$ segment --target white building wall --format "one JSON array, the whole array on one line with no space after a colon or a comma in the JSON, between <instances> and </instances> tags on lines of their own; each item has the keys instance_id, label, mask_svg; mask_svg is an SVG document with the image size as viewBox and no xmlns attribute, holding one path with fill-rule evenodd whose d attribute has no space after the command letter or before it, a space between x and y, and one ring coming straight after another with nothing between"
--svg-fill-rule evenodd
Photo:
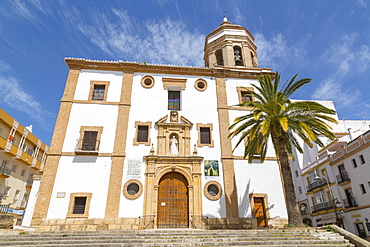
<instances>
[{"instance_id":1,"label":"white building wall","mask_svg":"<svg viewBox=\"0 0 370 247\"><path fill-rule=\"evenodd\" d=\"M77 145L77 142L80 137L80 130L81 126L96 126L103 127L103 131L101 136L99 150L100 153L112 153L113 151L116 128L118 113L118 105L109 105L87 104L73 104L71 111L65 138L62 150L62 152L74 152Z\"/></svg>"},{"instance_id":2,"label":"white building wall","mask_svg":"<svg viewBox=\"0 0 370 247\"><path fill-rule=\"evenodd\" d=\"M62 156L60 160L47 218L65 218L67 213L71 193L84 192L92 194L89 211L89 218L104 218L108 189L111 165L111 157L85 156L77 156ZM114 145L118 112L118 105L113 105L82 103L74 103L72 106L62 150L62 152L74 153L80 134L80 130L81 126L94 126L103 127L99 148L99 153L112 153ZM110 81L107 93L107 101L113 101L118 102L121 90L122 82L122 72L87 71L82 70L76 87L75 100L88 100L91 85L90 81ZM57 192L65 192L65 198L57 198Z\"/></svg>"},{"instance_id":3,"label":"white building wall","mask_svg":"<svg viewBox=\"0 0 370 247\"><path fill-rule=\"evenodd\" d=\"M74 97L74 100L89 100L89 95L91 87L91 81L110 81L108 88L106 102L119 102L121 91L122 86L123 72L107 71L82 70L80 72L76 89Z\"/></svg>"},{"instance_id":4,"label":"white building wall","mask_svg":"<svg viewBox=\"0 0 370 247\"><path fill-rule=\"evenodd\" d=\"M206 91L197 91L194 86L196 80L201 78L200 77L190 76L183 76L160 74L151 74L156 82L152 88L144 88L141 84L141 79L148 74L136 73L134 76L133 83L130 114L128 128L129 128L126 146L126 155L124 174L122 183L125 184L131 177L127 177L127 163L131 160L137 160L142 162L142 174L139 179L144 186L145 176L144 177L145 168L145 162L142 157L149 154L151 146L139 145L134 147L133 142L136 134L135 121L145 122L152 121L152 127L150 131L150 138L156 152L157 150L157 129L154 123L171 112L168 109L168 90L164 90L162 78L176 78L187 79L185 90L181 90L181 109L178 116L183 116L194 124L191 130L191 153L198 139L197 123L207 124L213 122L212 138L214 141L214 147L197 147L198 155L204 157L204 160L219 160L219 177L209 178L219 182L223 186L223 179L221 157L217 106L216 87L214 79L201 77L208 82ZM142 214L143 200L143 195L135 200L130 200L122 196L120 205L119 217L137 217ZM210 217L226 217L224 197L216 201L208 200L203 194L203 204L204 214ZM202 177L203 187L208 180L203 176ZM148 109L144 113L142 109ZM202 171L204 174L204 169L202 165Z\"/></svg>"},{"instance_id":5,"label":"white building wall","mask_svg":"<svg viewBox=\"0 0 370 247\"><path fill-rule=\"evenodd\" d=\"M251 212L249 194L254 193L262 193L268 195L268 203L267 207L269 208L270 218L287 218L286 206L285 203L279 168L276 161L266 161L263 163L248 164L248 162L244 160L235 160L235 176L237 189L237 193L239 205L239 217L252 217Z\"/></svg>"},{"instance_id":6,"label":"white building wall","mask_svg":"<svg viewBox=\"0 0 370 247\"><path fill-rule=\"evenodd\" d=\"M62 156L60 160L49 207L47 218L51 219L60 218L66 218L67 213L70 200L70 194L79 192L92 193L89 211L89 218L104 218L108 191L111 166L111 157L83 156ZM65 197L61 198L57 198L57 192L65 192Z\"/></svg>"},{"instance_id":7,"label":"white building wall","mask_svg":"<svg viewBox=\"0 0 370 247\"><path fill-rule=\"evenodd\" d=\"M31 222L37 197L40 185L41 180L39 179L33 181L32 188L29 195L27 205L25 209L25 212L22 220L22 224L20 225L28 227L31 226Z\"/></svg>"},{"instance_id":8,"label":"white building wall","mask_svg":"<svg viewBox=\"0 0 370 247\"><path fill-rule=\"evenodd\" d=\"M144 73L135 73L133 80L130 112L126 145L126 155L122 181L122 185L134 177L127 175L128 162L141 162L141 174L133 178L140 180L145 188L145 162L142 158L150 153L151 146L140 145L134 146L133 142L136 134L135 121L146 122L151 122L150 138L155 150L157 149L157 129L154 122L169 114L168 105L168 91L163 88L162 78L178 78L187 79L185 90L181 90L181 109L178 116L183 116L193 123L191 131L191 152L198 139L197 123L206 124L213 123L212 138L214 142L214 147L197 147L198 155L204 157L204 160L219 160L219 177L205 177L204 168L202 164L202 185L211 180L218 181L224 189L218 118L216 84L214 78L203 78L207 83L207 89L199 92L194 86L196 80L201 78L195 76L183 76L163 74L151 74L156 82L152 88L144 88L141 84L141 79L148 74ZM104 218L107 197L111 163L111 158L91 156L63 156L60 160L48 214L47 218L66 218L71 193L81 192L92 193L89 212L89 218ZM268 194L270 213L271 217L287 217L278 168L276 161L267 161L263 164L249 164L244 160L235 160L235 170L240 213L240 217L250 217L249 198L248 193L264 193ZM62 151L67 152L74 152L79 138L81 126L96 126L103 127L100 143L99 153L113 153L114 143L118 113L118 106L114 105L83 103L75 103L72 107ZM123 73L81 70L74 98L76 100L88 100L91 85L91 81L110 81L107 93L107 102L118 102L122 84ZM119 217L138 217L142 215L144 195L145 191L140 197L134 200L127 199L122 193L120 199ZM209 217L226 217L225 198L223 194L219 200L213 201L207 199L202 192L203 214ZM250 87L255 80L228 79L226 83L228 105L239 104L237 87L242 86ZM246 112L242 111L230 110L229 115L229 123ZM242 156L244 152L244 145L241 144L233 155ZM275 157L271 143L267 156ZM57 198L57 192L65 192L65 198ZM238 139L233 139L232 143L234 148ZM68 177L68 184L64 179Z\"/></svg>"},{"instance_id":9,"label":"white building wall","mask_svg":"<svg viewBox=\"0 0 370 247\"><path fill-rule=\"evenodd\" d=\"M343 186L338 186L339 188L341 201L348 199L345 193L345 189L351 188L356 203L360 208L360 209L349 211L344 213L344 217L343 219L345 228L349 231L353 233L359 235L355 226L355 221L363 223L368 236L370 236L370 232L366 228L366 218L370 221L370 175L370 147L361 150L355 151L345 159L333 166L334 174L339 175L338 165L343 164L350 179L350 183ZM359 156L363 155L365 159L365 163L361 164ZM352 159L356 159L357 163L357 167L353 167ZM365 193L362 192L360 188L360 184L363 184L365 189Z\"/></svg>"}]
</instances>

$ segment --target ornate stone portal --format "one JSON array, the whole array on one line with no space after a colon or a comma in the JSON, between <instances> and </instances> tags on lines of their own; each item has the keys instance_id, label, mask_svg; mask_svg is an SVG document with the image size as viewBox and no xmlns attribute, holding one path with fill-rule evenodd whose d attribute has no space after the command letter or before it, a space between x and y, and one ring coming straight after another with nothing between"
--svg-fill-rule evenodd
<instances>
[{"instance_id":1,"label":"ornate stone portal","mask_svg":"<svg viewBox=\"0 0 370 247\"><path fill-rule=\"evenodd\" d=\"M202 208L202 197L201 164L204 158L197 156L197 151L191 154L190 137L190 130L193 124L182 115L179 122L167 122L168 116L165 116L155 123L158 128L157 153L151 152L150 155L143 157L146 161L144 206L142 227L153 225L153 228L157 228L158 195L159 184L161 179L165 174L172 173L178 173L185 177L188 183L188 209L189 227L201 228L204 224L201 222ZM178 143L178 154L171 154L170 145L174 137Z\"/></svg>"}]
</instances>

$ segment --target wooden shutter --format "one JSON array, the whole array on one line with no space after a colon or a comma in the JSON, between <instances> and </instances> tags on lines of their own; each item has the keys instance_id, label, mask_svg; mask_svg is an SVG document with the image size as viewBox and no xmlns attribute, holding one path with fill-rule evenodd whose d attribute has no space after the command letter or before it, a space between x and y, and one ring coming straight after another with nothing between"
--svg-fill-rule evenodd
<instances>
[{"instance_id":1,"label":"wooden shutter","mask_svg":"<svg viewBox=\"0 0 370 247\"><path fill-rule=\"evenodd\" d=\"M83 214L85 213L85 209L87 197L75 197L74 200L75 198L74 205L73 214Z\"/></svg>"},{"instance_id":2,"label":"wooden shutter","mask_svg":"<svg viewBox=\"0 0 370 247\"><path fill-rule=\"evenodd\" d=\"M137 142L148 142L148 126L140 126L139 124L137 134Z\"/></svg>"},{"instance_id":3,"label":"wooden shutter","mask_svg":"<svg viewBox=\"0 0 370 247\"><path fill-rule=\"evenodd\" d=\"M96 131L84 131L84 135L83 139L82 148L80 149L85 150L95 151L96 150L97 136L98 132Z\"/></svg>"},{"instance_id":4,"label":"wooden shutter","mask_svg":"<svg viewBox=\"0 0 370 247\"><path fill-rule=\"evenodd\" d=\"M209 127L200 127L200 143L203 144L211 144L210 129Z\"/></svg>"}]
</instances>

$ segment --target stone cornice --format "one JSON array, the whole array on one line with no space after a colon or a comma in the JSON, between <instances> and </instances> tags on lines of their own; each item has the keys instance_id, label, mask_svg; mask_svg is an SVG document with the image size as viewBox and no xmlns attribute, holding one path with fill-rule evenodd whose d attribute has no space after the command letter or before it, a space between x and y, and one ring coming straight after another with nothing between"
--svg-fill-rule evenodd
<instances>
[{"instance_id":1,"label":"stone cornice","mask_svg":"<svg viewBox=\"0 0 370 247\"><path fill-rule=\"evenodd\" d=\"M150 73L179 75L186 75L204 77L224 77L231 78L254 79L264 74L274 74L271 69L265 68L224 68L219 68L195 67L189 66L161 65L143 63L118 61L94 60L85 59L79 58L65 58L65 61L69 69L82 69L93 70L116 71L140 73L145 73L152 74Z\"/></svg>"}]
</instances>

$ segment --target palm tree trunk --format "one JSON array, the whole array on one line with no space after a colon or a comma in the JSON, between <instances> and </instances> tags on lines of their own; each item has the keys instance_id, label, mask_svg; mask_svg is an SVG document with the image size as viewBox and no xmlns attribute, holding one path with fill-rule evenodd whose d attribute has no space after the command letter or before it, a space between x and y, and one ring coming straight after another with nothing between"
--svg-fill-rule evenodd
<instances>
[{"instance_id":1,"label":"palm tree trunk","mask_svg":"<svg viewBox=\"0 0 370 247\"><path fill-rule=\"evenodd\" d=\"M278 137L275 132L271 130L271 135L273 144L277 155L281 176L286 205L288 215L288 219L289 225L294 226L303 226L303 223L296 198L292 174L290 166L288 150L287 152L286 147L289 140L288 135L284 133Z\"/></svg>"}]
</instances>

